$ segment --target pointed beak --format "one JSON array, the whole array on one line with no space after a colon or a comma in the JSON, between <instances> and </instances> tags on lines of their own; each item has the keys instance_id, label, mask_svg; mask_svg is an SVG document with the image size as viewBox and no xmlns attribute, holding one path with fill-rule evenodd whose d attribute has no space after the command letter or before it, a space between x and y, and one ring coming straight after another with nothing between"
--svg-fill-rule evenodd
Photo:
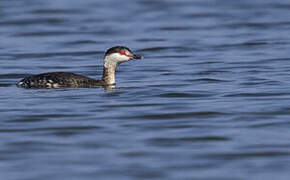
<instances>
[{"instance_id":1,"label":"pointed beak","mask_svg":"<svg viewBox=\"0 0 290 180\"><path fill-rule=\"evenodd\" d=\"M134 59L143 59L143 57L139 55L133 54L133 56L131 56L132 61Z\"/></svg>"}]
</instances>

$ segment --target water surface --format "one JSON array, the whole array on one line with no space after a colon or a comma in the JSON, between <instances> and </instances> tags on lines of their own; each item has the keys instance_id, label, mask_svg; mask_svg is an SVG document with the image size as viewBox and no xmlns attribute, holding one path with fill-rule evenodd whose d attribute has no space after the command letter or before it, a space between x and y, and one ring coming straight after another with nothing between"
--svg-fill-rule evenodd
<instances>
[{"instance_id":1,"label":"water surface","mask_svg":"<svg viewBox=\"0 0 290 180\"><path fill-rule=\"evenodd\" d=\"M161 1L131 0L116 3L112 0L101 1L53 0L48 1L36 0L1 0L0 5L0 103L0 178L7 180L28 180L99 179L134 180L147 179L174 180L179 179L226 180L289 179L290 161L290 105L290 39L289 35L290 21L290 2L286 0L245 0L241 1L227 0L165 0ZM44 72L57 71L75 72L94 78L101 78L104 51L115 45L125 45L146 58L141 61L133 61L119 66L117 74L117 89L109 91L102 88L90 89L24 89L15 87L15 83L25 76Z\"/></svg>"}]
</instances>

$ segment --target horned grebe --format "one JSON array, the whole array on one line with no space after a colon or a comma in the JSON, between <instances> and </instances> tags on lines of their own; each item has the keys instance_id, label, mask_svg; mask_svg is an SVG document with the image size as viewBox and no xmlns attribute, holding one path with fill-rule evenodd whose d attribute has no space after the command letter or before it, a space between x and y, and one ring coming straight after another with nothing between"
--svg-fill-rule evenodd
<instances>
[{"instance_id":1,"label":"horned grebe","mask_svg":"<svg viewBox=\"0 0 290 180\"><path fill-rule=\"evenodd\" d=\"M18 87L29 88L50 88L73 87L85 88L101 86L115 85L115 71L119 64L135 59L141 59L142 57L134 54L129 48L122 46L116 46L107 50L105 54L104 59L103 75L101 80L97 80L80 75L72 73L66 72L52 72L35 75L30 76L26 77L18 82L17 85Z\"/></svg>"}]
</instances>

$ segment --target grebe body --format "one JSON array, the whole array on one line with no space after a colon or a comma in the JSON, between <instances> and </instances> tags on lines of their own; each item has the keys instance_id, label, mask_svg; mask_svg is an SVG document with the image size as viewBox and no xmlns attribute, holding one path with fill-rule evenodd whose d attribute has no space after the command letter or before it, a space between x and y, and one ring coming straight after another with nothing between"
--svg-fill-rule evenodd
<instances>
[{"instance_id":1,"label":"grebe body","mask_svg":"<svg viewBox=\"0 0 290 180\"><path fill-rule=\"evenodd\" d=\"M122 46L116 46L109 49L105 54L104 60L103 75L101 80L97 80L77 74L68 72L51 72L34 75L26 77L18 82L17 85L18 87L29 88L59 88L66 87L77 88L75 87L85 88L114 85L115 83L115 73L116 69L121 63L129 61L135 59L141 59L141 56L135 55L129 48Z\"/></svg>"}]
</instances>

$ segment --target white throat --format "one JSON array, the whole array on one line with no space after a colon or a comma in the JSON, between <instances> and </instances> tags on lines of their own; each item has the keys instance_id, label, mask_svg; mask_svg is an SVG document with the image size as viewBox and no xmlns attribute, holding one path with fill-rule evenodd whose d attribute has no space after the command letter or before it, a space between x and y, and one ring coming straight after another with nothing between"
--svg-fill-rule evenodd
<instances>
[{"instance_id":1,"label":"white throat","mask_svg":"<svg viewBox=\"0 0 290 180\"><path fill-rule=\"evenodd\" d=\"M120 64L123 62L125 62L129 60L129 57L125 56L126 55L121 55L118 53L113 53L111 54L106 56L104 60L104 66L108 68L111 67L115 67L115 68Z\"/></svg>"},{"instance_id":2,"label":"white throat","mask_svg":"<svg viewBox=\"0 0 290 180\"><path fill-rule=\"evenodd\" d=\"M110 85L115 84L115 71L118 65L129 60L129 57L122 55L121 55L118 53L112 53L112 54L105 56L104 63L103 79L107 85Z\"/></svg>"}]
</instances>

